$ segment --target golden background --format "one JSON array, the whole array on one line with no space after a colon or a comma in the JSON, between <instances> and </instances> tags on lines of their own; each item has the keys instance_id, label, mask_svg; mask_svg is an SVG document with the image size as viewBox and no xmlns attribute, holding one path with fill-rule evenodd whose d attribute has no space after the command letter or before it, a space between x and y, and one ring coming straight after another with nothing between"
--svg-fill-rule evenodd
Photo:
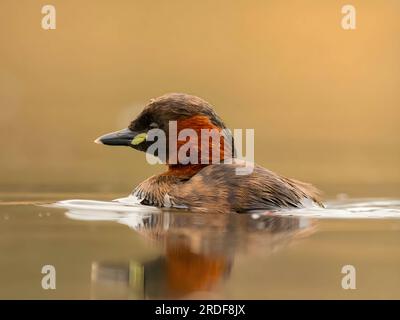
<instances>
[{"instance_id":1,"label":"golden background","mask_svg":"<svg viewBox=\"0 0 400 320\"><path fill-rule=\"evenodd\" d=\"M261 165L288 176L312 182L325 191L328 198L344 192L352 196L399 196L400 174L400 149L399 102L400 64L399 19L400 1L351 1L357 11L357 29L345 31L341 27L343 1L79 1L50 1L57 9L57 29L48 31L41 29L41 7L49 2L30 0L2 0L0 4L0 135L0 191L17 191L117 192L125 195L141 180L163 168L148 165L143 154L127 148L108 148L94 144L93 140L101 134L125 127L149 99L168 92L184 92L197 95L209 101L230 128L255 128L255 161Z\"/></svg>"}]
</instances>

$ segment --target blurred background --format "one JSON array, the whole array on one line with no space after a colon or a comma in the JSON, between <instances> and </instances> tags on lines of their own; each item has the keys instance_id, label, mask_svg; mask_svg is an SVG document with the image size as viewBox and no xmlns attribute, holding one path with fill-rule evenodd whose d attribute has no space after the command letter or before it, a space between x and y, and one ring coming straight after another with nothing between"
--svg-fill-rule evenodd
<instances>
[{"instance_id":1,"label":"blurred background","mask_svg":"<svg viewBox=\"0 0 400 320\"><path fill-rule=\"evenodd\" d=\"M261 165L285 175L314 183L330 198L343 193L352 196L398 196L400 192L400 132L399 119L400 43L398 39L400 1L351 0L357 11L357 30L343 30L341 25L343 1L203 1L191 2L180 0L150 2L146 1L51 0L57 11L57 29L45 31L41 27L41 7L49 2L32 0L2 0L0 4L0 151L0 192L108 192L128 194L139 181L165 168L147 164L144 154L127 148L108 148L94 144L93 140L101 134L125 127L151 98L170 92L183 92L197 95L209 101L230 128L255 128L255 161Z\"/></svg>"}]
</instances>

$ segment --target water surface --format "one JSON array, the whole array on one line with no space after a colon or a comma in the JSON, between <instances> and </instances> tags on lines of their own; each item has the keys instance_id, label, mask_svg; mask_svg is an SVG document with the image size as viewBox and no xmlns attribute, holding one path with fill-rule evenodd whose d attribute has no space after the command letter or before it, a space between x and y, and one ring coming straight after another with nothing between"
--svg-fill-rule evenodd
<instances>
[{"instance_id":1,"label":"water surface","mask_svg":"<svg viewBox=\"0 0 400 320\"><path fill-rule=\"evenodd\" d=\"M400 298L400 219L399 201L387 199L351 199L329 202L326 210L306 209L280 213L234 214L197 214L184 211L167 210L110 202L118 196L111 194L14 194L1 194L0 209L0 298L62 298L90 299L207 298L247 299L314 298ZM41 286L41 267L48 264L56 267L56 290L43 290ZM342 266L351 264L357 271L356 290L345 290L341 288ZM43 206L61 200L75 198L83 200L61 202L62 208ZM102 202L87 201L83 199L95 199Z\"/></svg>"}]
</instances>

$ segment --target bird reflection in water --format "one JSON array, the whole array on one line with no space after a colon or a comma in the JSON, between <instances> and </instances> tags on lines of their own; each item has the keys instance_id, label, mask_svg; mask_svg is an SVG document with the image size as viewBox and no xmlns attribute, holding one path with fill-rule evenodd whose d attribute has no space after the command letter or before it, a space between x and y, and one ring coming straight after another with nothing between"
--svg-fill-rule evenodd
<instances>
[{"instance_id":1,"label":"bird reflection in water","mask_svg":"<svg viewBox=\"0 0 400 320\"><path fill-rule=\"evenodd\" d=\"M267 213L261 214L197 214L184 212L166 211L157 210L142 214L126 214L117 220L121 223L126 224L140 234L148 243L152 243L161 250L161 255L150 261L137 261L133 260L124 262L98 261L92 263L92 294L93 298L109 297L110 292L103 292L105 287L112 285L113 295L118 286L125 298L139 299L186 298L221 298L218 294L218 290L231 273L235 257L239 253L258 254L265 256L286 246L295 240L309 234L313 231L313 224L311 219L298 217L279 217ZM66 213L70 218L79 219L83 216L82 211L72 210Z\"/></svg>"}]
</instances>

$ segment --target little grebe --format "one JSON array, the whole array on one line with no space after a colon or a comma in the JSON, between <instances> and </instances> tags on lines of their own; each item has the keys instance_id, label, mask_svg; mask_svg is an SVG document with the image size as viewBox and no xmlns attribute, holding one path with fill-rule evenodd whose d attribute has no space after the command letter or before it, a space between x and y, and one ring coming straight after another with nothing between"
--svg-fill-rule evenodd
<instances>
[{"instance_id":1,"label":"little grebe","mask_svg":"<svg viewBox=\"0 0 400 320\"><path fill-rule=\"evenodd\" d=\"M107 145L118 146L129 146L141 151L148 152L149 147L154 143L147 138L150 130L159 129L166 133L166 155L164 161L169 168L166 172L149 178L141 183L134 189L133 194L140 200L142 204L160 207L182 207L196 211L219 212L236 212L240 213L258 210L273 210L287 208L301 208L307 201L323 207L319 197L319 191L310 184L287 178L254 164L251 173L245 175L237 174L239 168L243 168L245 162L235 158L235 152L231 152L227 155L226 144L218 142L219 162L213 161L213 154L214 141L210 144L207 136L207 146L210 150L207 155L210 161L204 161L200 158L200 154L204 155L201 149L205 141L200 141L196 146L196 162L191 162L176 160L176 155L187 142L180 139L174 142L176 146L175 161L172 161L173 150L169 134L171 121L176 123L176 129L178 134L185 129L193 130L200 138L202 129L227 132L225 125L213 110L210 104L198 97L185 94L172 93L151 100L141 113L131 123L127 129L101 136L95 142Z\"/></svg>"}]
</instances>

